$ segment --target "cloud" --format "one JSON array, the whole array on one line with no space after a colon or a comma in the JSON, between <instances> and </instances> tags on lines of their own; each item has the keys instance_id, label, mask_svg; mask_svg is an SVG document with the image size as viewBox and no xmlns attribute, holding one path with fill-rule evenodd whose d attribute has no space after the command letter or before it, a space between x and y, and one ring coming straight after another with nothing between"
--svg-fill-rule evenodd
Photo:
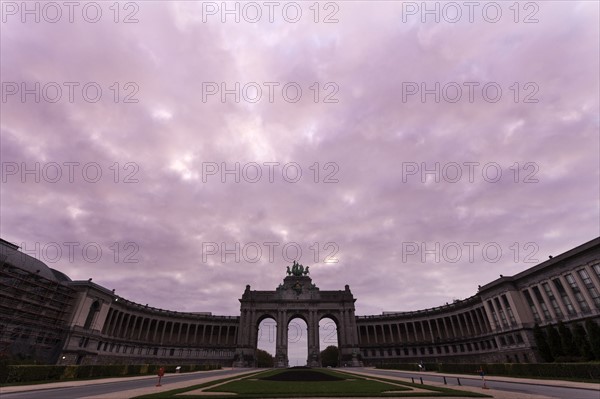
<instances>
[{"instance_id":1,"label":"cloud","mask_svg":"<svg viewBox=\"0 0 600 399\"><path fill-rule=\"evenodd\" d=\"M475 23L425 22L404 13L400 3L339 3L338 23L315 23L313 11L304 6L300 23L285 22L278 9L271 24L264 8L261 23L220 23L220 16L205 15L200 3L139 2L134 24L114 23L114 12L105 7L99 22L22 23L12 16L1 26L3 96L1 129L3 177L1 199L2 237L23 246L44 261L49 243L58 243L65 252L55 263L47 263L76 279L92 279L132 301L173 310L239 314L239 299L246 284L261 290L275 289L299 248L319 288L337 290L349 284L356 298L357 314L420 309L474 295L477 286L531 267L551 254L556 255L598 235L598 11L598 4L541 4L534 24L515 23L510 9L504 7L501 22L489 24L476 13ZM32 89L39 82L40 102L32 95L7 95L7 81ZM439 81L439 103L431 93L421 102L421 91L435 89ZM78 242L71 262L65 243ZM59 102L48 102L59 86L63 92ZM335 9L320 9L319 22ZM100 100L93 102L97 86L103 91ZM499 247L503 254L497 261L492 251ZM134 9L121 9L120 21ZM406 89L417 87L420 93L408 95ZM422 255L438 245L438 254ZM500 86L503 97L493 101ZM92 250L103 250L97 261ZM56 181L57 164L63 176Z\"/></svg>"}]
</instances>

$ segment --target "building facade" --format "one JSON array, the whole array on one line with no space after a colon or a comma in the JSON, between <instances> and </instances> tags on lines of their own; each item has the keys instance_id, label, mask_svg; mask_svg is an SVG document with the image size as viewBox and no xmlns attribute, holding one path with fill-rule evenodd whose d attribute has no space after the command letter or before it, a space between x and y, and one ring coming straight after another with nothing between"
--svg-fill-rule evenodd
<instances>
[{"instance_id":1,"label":"building facade","mask_svg":"<svg viewBox=\"0 0 600 399\"><path fill-rule=\"evenodd\" d=\"M356 317L353 296L348 286L338 291L321 291L296 262L281 285L272 291L254 291L247 286L240 299L240 316L220 316L209 313L176 312L134 303L91 281L72 281L69 277L20 251L17 246L0 239L0 355L26 358L45 363L72 364L162 363L252 366L254 362L259 324L267 317L277 322L276 366L287 367L287 331L289 322L296 317L302 318L308 325L308 342L307 365L319 366L319 321L326 316L336 323L339 349L344 362L349 365L409 362L540 362L532 331L535 324L542 326L562 323L571 328L588 320L600 322L600 237L513 276L504 276L479 288L476 294L466 299L430 309Z\"/></svg>"}]
</instances>

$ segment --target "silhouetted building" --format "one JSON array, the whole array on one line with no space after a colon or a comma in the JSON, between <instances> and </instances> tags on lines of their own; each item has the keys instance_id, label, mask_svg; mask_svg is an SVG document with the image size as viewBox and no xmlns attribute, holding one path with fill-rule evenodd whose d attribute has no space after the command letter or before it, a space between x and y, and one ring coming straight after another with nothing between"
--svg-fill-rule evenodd
<instances>
[{"instance_id":1,"label":"silhouetted building","mask_svg":"<svg viewBox=\"0 0 600 399\"><path fill-rule=\"evenodd\" d=\"M355 364L358 357L366 364L425 361L458 362L536 362L540 360L532 334L533 324L548 325L561 321L571 328L588 320L600 321L600 238L597 238L511 277L505 276L483 286L472 297L431 309L366 316L354 316L354 298L348 286L338 291L320 291L306 274L289 274L278 288L272 291L251 291L249 285L241 298L241 316L217 316L207 312L199 313L169 311L134 303L91 281L75 281L19 250L17 246L0 239L0 354L34 359L46 363L72 364L121 363L207 363L226 365L253 365L259 323L267 317L277 321L277 360L280 367L287 364L287 327L292 318L301 317L307 322L311 346L307 355L308 364L318 365L318 322L329 317L336 323L338 343L349 364Z\"/></svg>"}]
</instances>

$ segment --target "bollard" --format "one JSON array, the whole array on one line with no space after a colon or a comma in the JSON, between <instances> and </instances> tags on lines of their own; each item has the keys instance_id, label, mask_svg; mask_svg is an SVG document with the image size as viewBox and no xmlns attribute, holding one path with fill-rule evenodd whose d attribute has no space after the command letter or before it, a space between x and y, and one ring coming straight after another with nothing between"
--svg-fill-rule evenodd
<instances>
[{"instance_id":1,"label":"bollard","mask_svg":"<svg viewBox=\"0 0 600 399\"><path fill-rule=\"evenodd\" d=\"M446 377L444 375L443 377L444 385L447 385Z\"/></svg>"},{"instance_id":2,"label":"bollard","mask_svg":"<svg viewBox=\"0 0 600 399\"><path fill-rule=\"evenodd\" d=\"M462 385L459 378L457 378L457 382L459 386L463 386Z\"/></svg>"},{"instance_id":3,"label":"bollard","mask_svg":"<svg viewBox=\"0 0 600 399\"><path fill-rule=\"evenodd\" d=\"M414 385L414 379L415 378L411 377L412 382Z\"/></svg>"},{"instance_id":4,"label":"bollard","mask_svg":"<svg viewBox=\"0 0 600 399\"><path fill-rule=\"evenodd\" d=\"M418 377L420 378L420 383L423 384L423 380L422 377Z\"/></svg>"}]
</instances>

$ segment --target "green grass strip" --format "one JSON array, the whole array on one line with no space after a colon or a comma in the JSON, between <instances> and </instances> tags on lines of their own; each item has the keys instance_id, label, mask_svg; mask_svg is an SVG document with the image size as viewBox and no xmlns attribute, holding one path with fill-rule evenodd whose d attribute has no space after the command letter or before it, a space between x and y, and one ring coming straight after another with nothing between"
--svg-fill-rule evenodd
<instances>
[{"instance_id":1,"label":"green grass strip","mask_svg":"<svg viewBox=\"0 0 600 399\"><path fill-rule=\"evenodd\" d=\"M317 371L346 379L341 381L275 381L261 380L260 378L272 376L289 370L287 369L274 369L246 375L229 377L192 386L149 395L139 396L134 399L146 399L169 398L185 399L200 398L204 399L233 397L238 398L305 397L367 397L371 396L380 397L490 397L490 396L477 393L421 384L416 384L384 378L354 374L350 372L335 371L326 369ZM203 392L229 392L235 395L229 395L218 394L212 395L184 395L188 392L213 386ZM410 388L424 389L429 392L412 392Z\"/></svg>"},{"instance_id":2,"label":"green grass strip","mask_svg":"<svg viewBox=\"0 0 600 399\"><path fill-rule=\"evenodd\" d=\"M429 385L395 380L383 377L373 376L368 376L360 374L361 376L376 379L381 381L401 384L407 386L407 387L420 388L447 394L450 396L458 396L481 397L492 397L488 395L465 391L458 390L450 388L440 387ZM360 375L358 374L354 374L350 371L341 371L338 373L342 373L350 375Z\"/></svg>"},{"instance_id":3,"label":"green grass strip","mask_svg":"<svg viewBox=\"0 0 600 399\"><path fill-rule=\"evenodd\" d=\"M241 378L252 377L266 372L264 371L260 371L246 375L239 375L211 381L204 383L191 386L158 393L138 396L131 399L143 399L166 398L171 398L178 394L194 390L203 388L221 383L232 380Z\"/></svg>"}]
</instances>

